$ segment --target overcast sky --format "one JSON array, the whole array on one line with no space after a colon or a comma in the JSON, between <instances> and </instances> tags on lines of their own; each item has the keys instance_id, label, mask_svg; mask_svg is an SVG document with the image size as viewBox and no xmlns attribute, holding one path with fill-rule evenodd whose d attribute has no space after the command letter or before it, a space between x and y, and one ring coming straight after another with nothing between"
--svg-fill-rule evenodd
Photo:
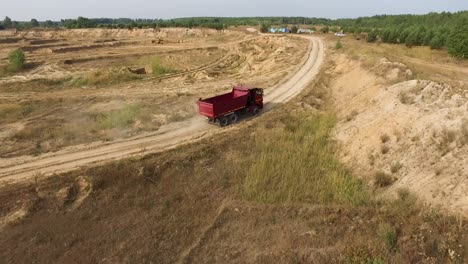
<instances>
[{"instance_id":1,"label":"overcast sky","mask_svg":"<svg viewBox=\"0 0 468 264\"><path fill-rule=\"evenodd\" d=\"M335 18L366 16L381 14L421 14L430 12L455 11L468 10L468 0L290 0L286 1L264 0L232 0L228 1L218 0L135 0L128 1L122 0L0 0L0 21L6 16L18 21L29 21L32 17L41 20L58 20L62 18L74 18L81 16L92 18L108 17L113 18L123 17L136 18L168 18L202 16L295 16Z\"/></svg>"}]
</instances>

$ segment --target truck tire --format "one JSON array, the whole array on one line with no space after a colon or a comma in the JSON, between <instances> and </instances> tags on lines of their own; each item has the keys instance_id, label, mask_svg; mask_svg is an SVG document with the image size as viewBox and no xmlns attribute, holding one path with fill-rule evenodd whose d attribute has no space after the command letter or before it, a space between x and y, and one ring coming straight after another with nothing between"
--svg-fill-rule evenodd
<instances>
[{"instance_id":1,"label":"truck tire","mask_svg":"<svg viewBox=\"0 0 468 264\"><path fill-rule=\"evenodd\" d=\"M235 123L237 122L239 117L238 117L237 113L234 113L230 115L229 114L229 118L231 123Z\"/></svg>"},{"instance_id":2,"label":"truck tire","mask_svg":"<svg viewBox=\"0 0 468 264\"><path fill-rule=\"evenodd\" d=\"M221 127L225 127L225 126L229 125L229 118L225 116L223 118L222 116L219 120L219 123Z\"/></svg>"},{"instance_id":3,"label":"truck tire","mask_svg":"<svg viewBox=\"0 0 468 264\"><path fill-rule=\"evenodd\" d=\"M255 106L252 111L253 116L254 115L258 115L260 111L260 108L257 106Z\"/></svg>"}]
</instances>

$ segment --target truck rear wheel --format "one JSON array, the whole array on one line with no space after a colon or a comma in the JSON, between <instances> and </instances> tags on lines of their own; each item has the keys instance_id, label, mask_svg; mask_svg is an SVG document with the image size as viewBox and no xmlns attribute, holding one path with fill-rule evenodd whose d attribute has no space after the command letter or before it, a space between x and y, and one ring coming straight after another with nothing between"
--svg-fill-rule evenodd
<instances>
[{"instance_id":1,"label":"truck rear wheel","mask_svg":"<svg viewBox=\"0 0 468 264\"><path fill-rule=\"evenodd\" d=\"M222 117L219 119L219 123L221 127L225 127L225 126L229 125L229 118L227 117Z\"/></svg>"},{"instance_id":2,"label":"truck rear wheel","mask_svg":"<svg viewBox=\"0 0 468 264\"><path fill-rule=\"evenodd\" d=\"M260 108L257 106L255 106L252 111L253 116L254 115L258 115L260 111Z\"/></svg>"},{"instance_id":3,"label":"truck rear wheel","mask_svg":"<svg viewBox=\"0 0 468 264\"><path fill-rule=\"evenodd\" d=\"M236 123L238 121L238 117L237 113L234 113L230 115L229 118L231 123Z\"/></svg>"}]
</instances>

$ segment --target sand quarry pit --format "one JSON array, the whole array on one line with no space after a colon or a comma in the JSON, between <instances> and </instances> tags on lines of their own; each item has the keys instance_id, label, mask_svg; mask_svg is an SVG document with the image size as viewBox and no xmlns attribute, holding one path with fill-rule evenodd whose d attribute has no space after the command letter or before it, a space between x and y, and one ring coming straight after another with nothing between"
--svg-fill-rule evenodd
<instances>
[{"instance_id":1,"label":"sand quarry pit","mask_svg":"<svg viewBox=\"0 0 468 264\"><path fill-rule=\"evenodd\" d=\"M0 37L5 39L0 45L0 65L5 65L8 52L17 47L25 48L28 66L23 72L1 76L0 81L0 138L1 142L0 155L1 159L29 157L54 152L73 145L105 142L132 137L144 133L157 131L161 126L186 120L196 115L196 99L227 91L239 83L268 88L278 84L298 69L308 50L308 40L281 36L263 36L240 31L200 29L152 29L130 30L87 29L83 30L52 30L46 31L4 32Z\"/></svg>"},{"instance_id":2,"label":"sand quarry pit","mask_svg":"<svg viewBox=\"0 0 468 264\"><path fill-rule=\"evenodd\" d=\"M413 80L411 70L404 64L393 62L383 58L369 70L361 67L359 61L351 60L342 54L336 55L336 66L333 70L336 77L332 84L333 96L340 120L336 130L336 137L343 147L342 159L357 171L356 174L372 181L383 181L376 183L389 190L385 193L392 196L398 189L406 188L416 193L429 204L454 213L468 215L468 93L462 89L458 89L447 84L426 80Z\"/></svg>"}]
</instances>

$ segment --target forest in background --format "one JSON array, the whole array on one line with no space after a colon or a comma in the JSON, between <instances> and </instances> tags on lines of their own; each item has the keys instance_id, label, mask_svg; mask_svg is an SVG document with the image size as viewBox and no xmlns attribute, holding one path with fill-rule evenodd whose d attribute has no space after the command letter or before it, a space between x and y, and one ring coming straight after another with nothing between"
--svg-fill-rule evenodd
<instances>
[{"instance_id":1,"label":"forest in background","mask_svg":"<svg viewBox=\"0 0 468 264\"><path fill-rule=\"evenodd\" d=\"M61 21L54 21L48 20L43 22L33 19L28 22L21 22L13 21L7 16L0 25L0 29L11 28L22 30L39 27L76 29L83 28L150 28L183 27L191 28L198 27L203 27L221 30L234 26L259 26L262 31L267 31L270 26L292 26L296 29L302 27L314 28L319 27L322 33L339 32L354 34L358 37L364 35L369 42L376 42L395 43L404 44L409 47L422 45L437 49L446 47L452 56L463 58L468 58L468 10L453 13L447 12L419 15L380 15L369 17L362 17L351 19L335 19L300 17L197 17L165 19L93 18L62 19Z\"/></svg>"}]
</instances>

